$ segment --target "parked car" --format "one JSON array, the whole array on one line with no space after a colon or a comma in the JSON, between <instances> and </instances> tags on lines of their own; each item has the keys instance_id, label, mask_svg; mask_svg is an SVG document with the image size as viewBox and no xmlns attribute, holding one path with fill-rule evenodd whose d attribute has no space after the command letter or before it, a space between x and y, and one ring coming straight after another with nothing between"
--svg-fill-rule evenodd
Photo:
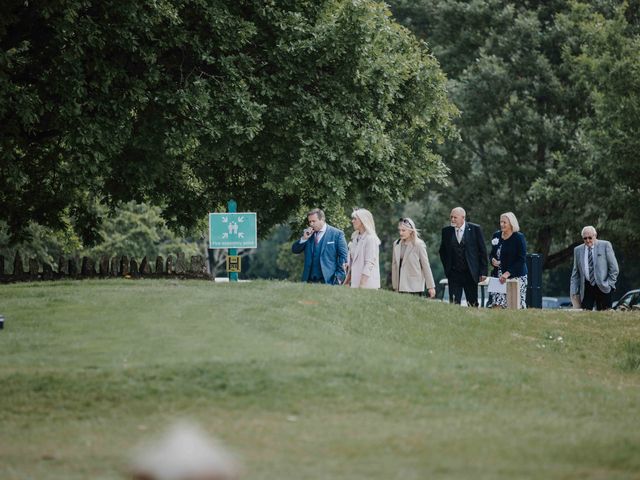
<instances>
[{"instance_id":1,"label":"parked car","mask_svg":"<svg viewBox=\"0 0 640 480\"><path fill-rule=\"evenodd\" d=\"M573 308L573 306L570 297L548 297L544 296L546 297L542 297L542 309L569 309Z\"/></svg>"},{"instance_id":2,"label":"parked car","mask_svg":"<svg viewBox=\"0 0 640 480\"><path fill-rule=\"evenodd\" d=\"M615 310L625 311L626 310L640 310L640 289L636 289L628 292L624 295L617 301L612 303L612 308Z\"/></svg>"}]
</instances>

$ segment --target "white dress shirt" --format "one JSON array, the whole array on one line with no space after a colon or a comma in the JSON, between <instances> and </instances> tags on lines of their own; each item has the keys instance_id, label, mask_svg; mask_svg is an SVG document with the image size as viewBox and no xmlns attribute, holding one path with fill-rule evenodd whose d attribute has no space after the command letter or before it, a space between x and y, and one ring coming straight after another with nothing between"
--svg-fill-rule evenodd
<instances>
[{"instance_id":1,"label":"white dress shirt","mask_svg":"<svg viewBox=\"0 0 640 480\"><path fill-rule=\"evenodd\" d=\"M313 238L315 234L317 238L317 242L318 244L321 240L327 229L327 224L325 223L321 230L320 229L317 233L315 232L309 238L309 239ZM305 243L308 239L303 239L305 238L301 236L300 243Z\"/></svg>"},{"instance_id":2,"label":"white dress shirt","mask_svg":"<svg viewBox=\"0 0 640 480\"><path fill-rule=\"evenodd\" d=\"M462 224L461 228L455 227L456 238L459 244L460 243L461 243L464 233L466 225L466 222Z\"/></svg>"}]
</instances>

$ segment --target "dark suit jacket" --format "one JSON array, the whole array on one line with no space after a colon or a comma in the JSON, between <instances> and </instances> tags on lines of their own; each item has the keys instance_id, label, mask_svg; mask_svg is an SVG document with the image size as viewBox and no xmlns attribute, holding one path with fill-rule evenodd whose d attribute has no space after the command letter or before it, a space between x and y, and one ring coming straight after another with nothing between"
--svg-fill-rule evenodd
<instances>
[{"instance_id":1,"label":"dark suit jacket","mask_svg":"<svg viewBox=\"0 0 640 480\"><path fill-rule=\"evenodd\" d=\"M466 261L472 276L478 283L480 276L487 276L487 253L483 233L481 227L477 224L466 222L463 237ZM458 243L455 234L455 229L452 225L442 229L442 237L439 252L447 277L451 277L454 259L454 242Z\"/></svg>"},{"instance_id":2,"label":"dark suit jacket","mask_svg":"<svg viewBox=\"0 0 640 480\"><path fill-rule=\"evenodd\" d=\"M525 236L520 232L514 232L508 240L502 240L501 231L499 230L493 234L492 241L493 246L489 257L497 259L496 253L499 245L503 246L501 247L500 269L502 273L509 271L511 277L520 277L528 274L526 262L527 248ZM492 275L498 277L497 273L498 269L494 267ZM496 239L498 243L495 246L493 239Z\"/></svg>"},{"instance_id":3,"label":"dark suit jacket","mask_svg":"<svg viewBox=\"0 0 640 480\"><path fill-rule=\"evenodd\" d=\"M348 249L344 233L340 230L327 224L326 231L316 248L320 248L320 261L322 273L325 283L330 284L340 284L344 281L345 273L343 266L347 261ZM304 252L305 256L304 261L304 268L301 281L308 282L310 274L313 255L314 241L313 237L305 242L295 241L292 246L292 252L298 254Z\"/></svg>"}]
</instances>

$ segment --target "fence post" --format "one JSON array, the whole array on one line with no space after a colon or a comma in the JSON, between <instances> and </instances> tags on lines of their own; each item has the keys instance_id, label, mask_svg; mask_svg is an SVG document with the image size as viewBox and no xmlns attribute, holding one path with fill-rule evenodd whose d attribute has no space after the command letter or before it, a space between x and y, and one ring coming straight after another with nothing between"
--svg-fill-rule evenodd
<instances>
[{"instance_id":1,"label":"fence post","mask_svg":"<svg viewBox=\"0 0 640 480\"><path fill-rule=\"evenodd\" d=\"M129 275L134 278L138 278L140 276L137 262L134 257L131 257L129 267Z\"/></svg>"},{"instance_id":2,"label":"fence post","mask_svg":"<svg viewBox=\"0 0 640 480\"><path fill-rule=\"evenodd\" d=\"M178 274L183 274L187 273L187 269L185 255L183 252L178 252L176 261L175 266L175 273Z\"/></svg>"},{"instance_id":3,"label":"fence post","mask_svg":"<svg viewBox=\"0 0 640 480\"><path fill-rule=\"evenodd\" d=\"M20 279L24 276L24 272L22 259L19 251L16 250L14 261L13 275L16 280Z\"/></svg>"},{"instance_id":4,"label":"fence post","mask_svg":"<svg viewBox=\"0 0 640 480\"><path fill-rule=\"evenodd\" d=\"M147 257L148 256L144 256L142 260L140 265L139 270L140 275L145 276L151 274L151 270Z\"/></svg>"},{"instance_id":5,"label":"fence post","mask_svg":"<svg viewBox=\"0 0 640 480\"><path fill-rule=\"evenodd\" d=\"M507 287L507 309L520 309L520 284L519 279L515 278L516 279L508 279L506 283Z\"/></svg>"},{"instance_id":6,"label":"fence post","mask_svg":"<svg viewBox=\"0 0 640 480\"><path fill-rule=\"evenodd\" d=\"M117 277L119 274L119 260L117 256L115 256L111 258L110 263L110 268L109 275L113 277Z\"/></svg>"},{"instance_id":7,"label":"fence post","mask_svg":"<svg viewBox=\"0 0 640 480\"><path fill-rule=\"evenodd\" d=\"M120 260L120 264L119 273L122 277L129 275L129 266L130 266L129 262L129 258L125 255L123 255Z\"/></svg>"},{"instance_id":8,"label":"fence post","mask_svg":"<svg viewBox=\"0 0 640 480\"><path fill-rule=\"evenodd\" d=\"M78 271L77 264L75 258L70 258L67 263L68 263L68 274L70 278L76 278L78 275Z\"/></svg>"},{"instance_id":9,"label":"fence post","mask_svg":"<svg viewBox=\"0 0 640 480\"><path fill-rule=\"evenodd\" d=\"M167 256L165 273L170 275L176 273L175 268L174 259L173 255L170 254Z\"/></svg>"},{"instance_id":10,"label":"fence post","mask_svg":"<svg viewBox=\"0 0 640 480\"><path fill-rule=\"evenodd\" d=\"M163 257L161 256L157 256L155 263L155 271L156 275L160 276L163 275L164 271L163 265L164 261Z\"/></svg>"},{"instance_id":11,"label":"fence post","mask_svg":"<svg viewBox=\"0 0 640 480\"><path fill-rule=\"evenodd\" d=\"M60 277L63 277L69 274L67 259L64 256L60 256L58 260L58 273Z\"/></svg>"},{"instance_id":12,"label":"fence post","mask_svg":"<svg viewBox=\"0 0 640 480\"><path fill-rule=\"evenodd\" d=\"M32 258L28 260L29 270L29 280L33 281L38 279L39 275L39 263L37 259L33 258Z\"/></svg>"},{"instance_id":13,"label":"fence post","mask_svg":"<svg viewBox=\"0 0 640 480\"><path fill-rule=\"evenodd\" d=\"M100 264L99 262L100 270L100 276L103 277L107 277L109 274L109 257L106 255L102 255L100 259Z\"/></svg>"},{"instance_id":14,"label":"fence post","mask_svg":"<svg viewBox=\"0 0 640 480\"><path fill-rule=\"evenodd\" d=\"M50 264L45 262L43 265L42 279L45 280L53 280L54 277L53 270Z\"/></svg>"}]
</instances>

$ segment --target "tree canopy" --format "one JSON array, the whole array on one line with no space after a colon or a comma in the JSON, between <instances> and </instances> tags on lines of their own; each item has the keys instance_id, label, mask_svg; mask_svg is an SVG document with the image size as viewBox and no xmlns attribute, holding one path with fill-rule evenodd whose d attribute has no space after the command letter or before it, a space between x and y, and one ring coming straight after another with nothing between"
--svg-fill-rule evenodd
<instances>
[{"instance_id":1,"label":"tree canopy","mask_svg":"<svg viewBox=\"0 0 640 480\"><path fill-rule=\"evenodd\" d=\"M101 213L94 202L111 205L133 200L158 205L172 227L189 227L233 196L243 210L258 210L261 228L278 223L307 204L339 205L357 194L376 202L394 201L446 171L433 147L452 134L451 119L457 112L446 96L445 79L435 58L411 33L394 22L384 4L362 0L284 0L273 3L255 0L184 1L170 0L102 0L36 1L7 0L0 21L0 219L5 219L15 241L21 237L30 221L61 229L70 217L85 242L97 239Z\"/></svg>"},{"instance_id":2,"label":"tree canopy","mask_svg":"<svg viewBox=\"0 0 640 480\"><path fill-rule=\"evenodd\" d=\"M449 207L463 204L476 222L497 226L499 213L512 210L517 214L534 251L544 254L547 268L569 259L583 225L593 224L605 236L628 248L638 242L640 235L636 228L638 212L628 208L640 202L637 163L640 121L640 20L637 5L619 1L528 1L480 0L471 2L452 0L395 0L390 2L397 18L427 40L449 78L451 97L462 113L457 121L462 141L448 144L441 150L451 173L449 185L443 188L435 187Z\"/></svg>"}]
</instances>

